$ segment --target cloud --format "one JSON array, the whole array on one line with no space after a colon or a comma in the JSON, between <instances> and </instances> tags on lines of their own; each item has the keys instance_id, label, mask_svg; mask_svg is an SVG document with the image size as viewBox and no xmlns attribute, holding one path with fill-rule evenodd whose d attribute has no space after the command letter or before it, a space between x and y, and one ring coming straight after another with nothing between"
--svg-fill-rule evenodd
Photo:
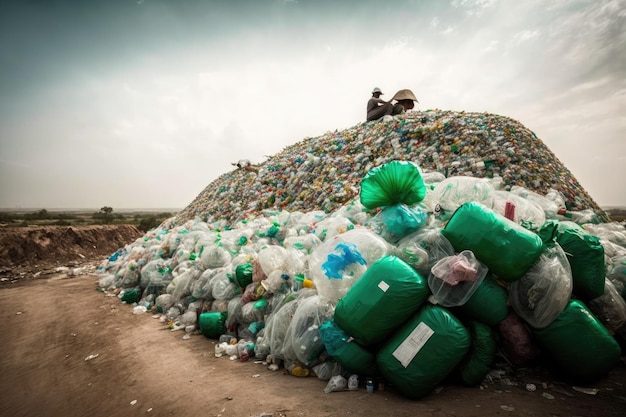
<instances>
[{"instance_id":1,"label":"cloud","mask_svg":"<svg viewBox=\"0 0 626 417\"><path fill-rule=\"evenodd\" d=\"M12 62L0 75L0 147L5 163L0 163L2 177L20 178L21 187L2 188L0 206L22 201L78 201L66 184L97 205L184 206L213 179L232 168L230 163L243 158L258 162L301 139L352 126L364 120L366 101L373 86L380 86L389 98L400 88L411 88L420 100L419 107L492 112L516 118L539 134L558 155L564 154L574 168L583 166L584 177L607 176L606 171L590 172L579 153L583 148L614 161L616 155L589 147L589 136L602 146L619 146L625 127L623 112L626 87L626 35L623 28L624 9L619 1L480 1L456 0L451 3L406 0L387 7L376 2L249 2L237 9L228 3L144 1L142 5L109 5L97 13L87 6L64 10L63 17L47 6L19 6L21 11L0 18L0 36L18 41L6 46ZM9 18L40 20L50 35L47 43ZM614 197L607 184L593 183L593 195ZM36 179L49 184L39 188ZM45 188L60 187L55 194Z\"/></svg>"},{"instance_id":2,"label":"cloud","mask_svg":"<svg viewBox=\"0 0 626 417\"><path fill-rule=\"evenodd\" d=\"M482 15L485 11L494 7L498 2L498 0L452 0L451 4L452 7L462 9L466 15L471 16L478 17Z\"/></svg>"},{"instance_id":3,"label":"cloud","mask_svg":"<svg viewBox=\"0 0 626 417\"><path fill-rule=\"evenodd\" d=\"M534 39L538 38L540 36L540 32L537 30L523 30L523 31L516 33L513 37L513 42L517 44L518 44Z\"/></svg>"}]
</instances>

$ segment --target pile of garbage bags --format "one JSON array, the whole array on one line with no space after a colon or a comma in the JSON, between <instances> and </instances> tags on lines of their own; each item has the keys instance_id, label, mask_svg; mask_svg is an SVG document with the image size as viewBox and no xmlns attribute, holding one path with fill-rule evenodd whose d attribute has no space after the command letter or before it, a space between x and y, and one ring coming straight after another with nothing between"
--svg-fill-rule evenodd
<instances>
[{"instance_id":1,"label":"pile of garbage bags","mask_svg":"<svg viewBox=\"0 0 626 417\"><path fill-rule=\"evenodd\" d=\"M409 398L421 398L446 379L470 385L479 384L489 372L499 351L515 366L532 366L540 358L548 358L563 376L579 383L593 381L604 376L619 362L626 333L626 231L623 224L589 222L597 218L584 213L561 215L565 203L556 190L542 196L520 186L505 192L491 179L461 176L443 177L425 172L414 162L392 161L371 169L361 181L359 197L329 214L322 211L267 211L231 224L224 222L207 223L197 218L177 226L171 219L117 252L99 266L99 288L133 306L133 313L151 312L187 338L200 333L216 342L215 356L262 360L273 370L284 368L297 377L313 374L336 387L344 387L351 375L382 380Z\"/></svg>"}]
</instances>

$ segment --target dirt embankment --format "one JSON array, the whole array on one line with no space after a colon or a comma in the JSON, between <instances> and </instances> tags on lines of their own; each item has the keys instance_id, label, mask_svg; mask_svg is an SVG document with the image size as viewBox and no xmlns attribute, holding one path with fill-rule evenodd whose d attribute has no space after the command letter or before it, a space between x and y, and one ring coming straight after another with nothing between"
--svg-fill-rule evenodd
<instances>
[{"instance_id":1,"label":"dirt embankment","mask_svg":"<svg viewBox=\"0 0 626 417\"><path fill-rule=\"evenodd\" d=\"M142 231L131 225L92 225L88 226L40 226L18 227L0 227L0 274L5 275L15 275L18 271L22 276L25 272L60 266L74 266L90 260L92 261L109 255L143 235Z\"/></svg>"}]
</instances>

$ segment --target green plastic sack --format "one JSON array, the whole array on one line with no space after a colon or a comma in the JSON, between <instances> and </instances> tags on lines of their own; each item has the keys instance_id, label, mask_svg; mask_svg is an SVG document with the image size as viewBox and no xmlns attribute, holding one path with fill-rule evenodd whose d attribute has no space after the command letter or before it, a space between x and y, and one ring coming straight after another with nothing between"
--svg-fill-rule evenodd
<instances>
[{"instance_id":1,"label":"green plastic sack","mask_svg":"<svg viewBox=\"0 0 626 417\"><path fill-rule=\"evenodd\" d=\"M409 317L417 311L425 301L430 293L426 280L414 269L403 260L393 255L388 255L374 262L364 273L361 277L338 302L334 314L334 319L337 325L364 347L368 347L383 341Z\"/></svg>"},{"instance_id":2,"label":"green plastic sack","mask_svg":"<svg viewBox=\"0 0 626 417\"><path fill-rule=\"evenodd\" d=\"M205 337L213 339L219 339L220 336L226 332L225 324L227 316L227 312L205 312L200 314L198 319L198 323L200 330Z\"/></svg>"},{"instance_id":3,"label":"green plastic sack","mask_svg":"<svg viewBox=\"0 0 626 417\"><path fill-rule=\"evenodd\" d=\"M252 284L253 272L254 269L252 263L244 263L246 264L238 265L235 269L234 279L234 283L240 287L245 289L251 282Z\"/></svg>"},{"instance_id":4,"label":"green plastic sack","mask_svg":"<svg viewBox=\"0 0 626 417\"><path fill-rule=\"evenodd\" d=\"M417 399L426 395L451 373L469 351L471 340L469 333L459 320L446 309L441 307L428 304L405 323L382 347L377 354L376 359L379 371L385 379L400 391L402 395L412 399Z\"/></svg>"},{"instance_id":5,"label":"green plastic sack","mask_svg":"<svg viewBox=\"0 0 626 417\"><path fill-rule=\"evenodd\" d=\"M369 171L362 180L360 186L360 201L366 208L371 209L399 204L404 204L411 206L416 204L423 200L426 194L426 187L419 166L412 162L408 161L392 161L383 165L374 168Z\"/></svg>"},{"instance_id":6,"label":"green plastic sack","mask_svg":"<svg viewBox=\"0 0 626 417\"><path fill-rule=\"evenodd\" d=\"M134 288L127 290L123 292L120 298L122 302L124 302L128 304L132 304L138 302L140 298L138 291Z\"/></svg>"},{"instance_id":7,"label":"green plastic sack","mask_svg":"<svg viewBox=\"0 0 626 417\"><path fill-rule=\"evenodd\" d=\"M579 298L586 301L599 297L604 293L604 283L606 272L604 249L599 238L590 234L577 224L569 221L560 222L552 220L545 223L540 229L539 234L545 241L551 238L555 239L565 252L571 267L573 282L573 293Z\"/></svg>"},{"instance_id":8,"label":"green plastic sack","mask_svg":"<svg viewBox=\"0 0 626 417\"><path fill-rule=\"evenodd\" d=\"M327 354L340 364L345 371L362 375L376 375L376 360L375 355L360 345L351 338L331 319L325 322L320 326L319 331L321 337Z\"/></svg>"},{"instance_id":9,"label":"green plastic sack","mask_svg":"<svg viewBox=\"0 0 626 417\"><path fill-rule=\"evenodd\" d=\"M539 236L481 204L473 202L469 202L461 205L455 212L443 230L443 234L450 242L457 252L465 250L471 250L479 260L487 266L492 274L498 278L508 282L518 279L524 275L537 260L542 253L544 248L543 242Z\"/></svg>"},{"instance_id":10,"label":"green plastic sack","mask_svg":"<svg viewBox=\"0 0 626 417\"><path fill-rule=\"evenodd\" d=\"M489 372L495 358L496 348L495 334L489 326L476 321L471 321L467 323L467 327L470 332L472 343L470 350L457 368L459 376L463 383L469 386L473 386L479 384Z\"/></svg>"},{"instance_id":11,"label":"green plastic sack","mask_svg":"<svg viewBox=\"0 0 626 417\"><path fill-rule=\"evenodd\" d=\"M506 318L509 310L508 304L508 294L506 289L498 284L488 275L483 281L478 288L466 303L456 308L452 309L453 313L467 317L493 327Z\"/></svg>"},{"instance_id":12,"label":"green plastic sack","mask_svg":"<svg viewBox=\"0 0 626 417\"><path fill-rule=\"evenodd\" d=\"M618 363L621 353L620 346L607 329L588 309L581 300L571 300L563 312L548 326L542 329L534 329L534 335L543 352L547 354L564 374L570 377L577 383L591 382L604 376Z\"/></svg>"}]
</instances>

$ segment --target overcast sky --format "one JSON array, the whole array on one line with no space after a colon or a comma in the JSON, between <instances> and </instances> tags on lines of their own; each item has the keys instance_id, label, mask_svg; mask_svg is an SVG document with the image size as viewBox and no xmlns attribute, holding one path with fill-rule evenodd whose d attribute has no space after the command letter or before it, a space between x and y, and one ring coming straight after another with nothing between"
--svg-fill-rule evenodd
<instances>
[{"instance_id":1,"label":"overcast sky","mask_svg":"<svg viewBox=\"0 0 626 417\"><path fill-rule=\"evenodd\" d=\"M435 109L493 113L517 119L543 140L601 206L626 205L626 0L390 0L386 1L296 0L87 0L3 0L0 4L0 207L11 208L184 208L213 180L232 169L231 163L243 158L257 163L300 140L364 122L366 102L374 85L383 89L388 98L401 87L413 90L420 101L419 110Z\"/></svg>"}]
</instances>

